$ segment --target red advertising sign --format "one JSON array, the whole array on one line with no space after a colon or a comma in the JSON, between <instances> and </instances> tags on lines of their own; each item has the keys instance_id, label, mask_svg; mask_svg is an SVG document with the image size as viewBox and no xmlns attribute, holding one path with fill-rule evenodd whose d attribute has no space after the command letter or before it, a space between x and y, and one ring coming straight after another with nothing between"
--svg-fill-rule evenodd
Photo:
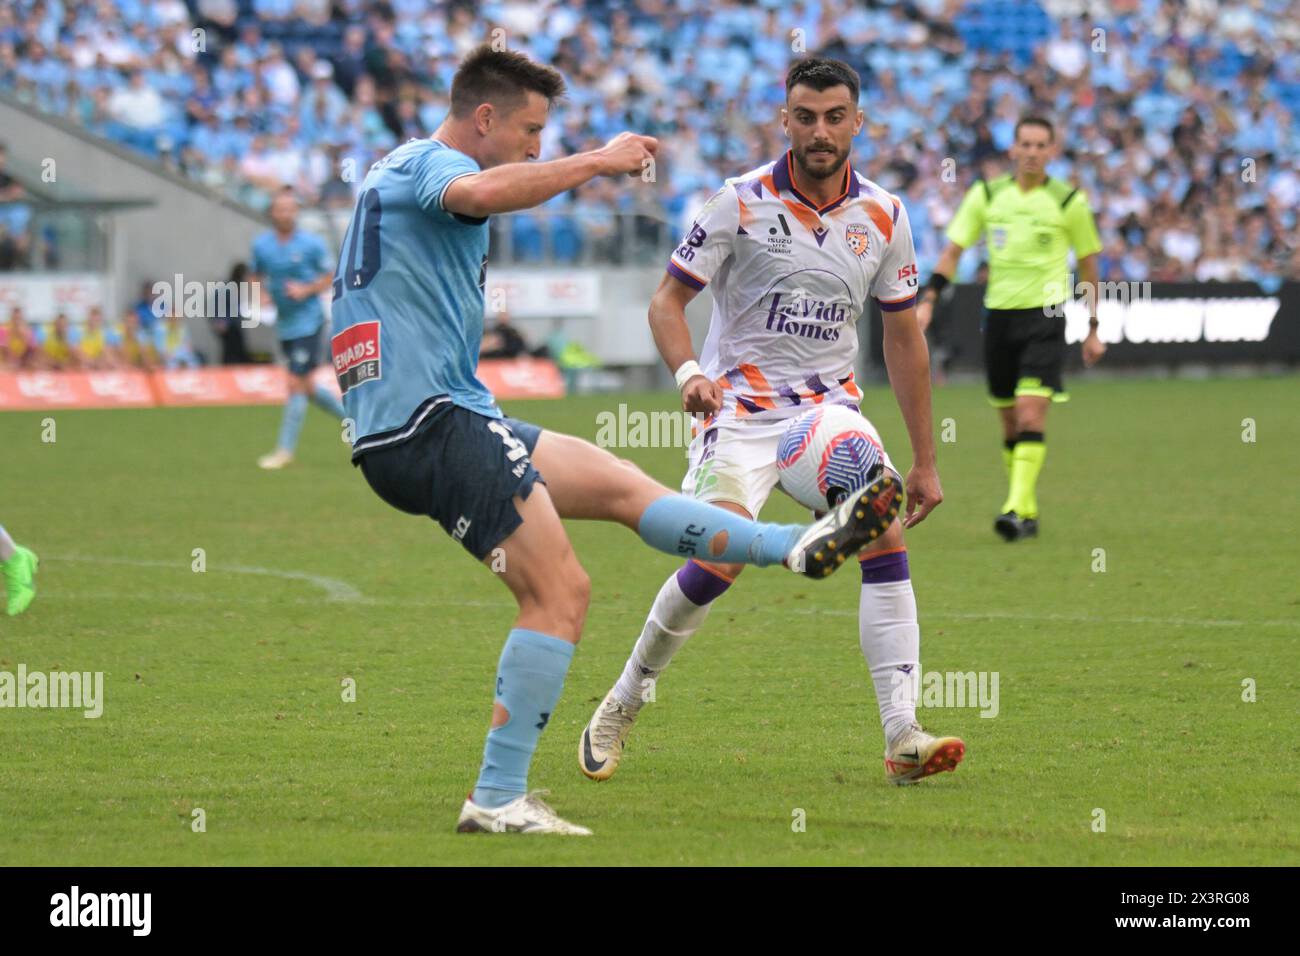
<instances>
[{"instance_id":1,"label":"red advertising sign","mask_svg":"<svg viewBox=\"0 0 1300 956\"><path fill-rule=\"evenodd\" d=\"M112 408L129 407L281 404L288 396L288 382L285 368L272 365L251 365L149 372L134 370L84 372L0 372L0 410L39 410L69 408ZM554 363L544 359L522 358L511 360L485 360L479 365L478 376L498 398L561 398L565 393L563 380ZM313 383L340 395L333 366L319 366L311 375Z\"/></svg>"}]
</instances>

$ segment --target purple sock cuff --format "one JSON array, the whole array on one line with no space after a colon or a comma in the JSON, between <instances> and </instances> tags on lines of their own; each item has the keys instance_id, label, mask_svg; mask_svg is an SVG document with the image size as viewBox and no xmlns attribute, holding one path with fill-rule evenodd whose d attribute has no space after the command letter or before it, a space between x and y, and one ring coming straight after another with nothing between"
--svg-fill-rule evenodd
<instances>
[{"instance_id":1,"label":"purple sock cuff","mask_svg":"<svg viewBox=\"0 0 1300 956\"><path fill-rule=\"evenodd\" d=\"M863 584L874 583L886 583L910 580L910 574L907 553L904 549L899 551L877 555L864 559L860 563L862 570L862 580Z\"/></svg>"},{"instance_id":2,"label":"purple sock cuff","mask_svg":"<svg viewBox=\"0 0 1300 956\"><path fill-rule=\"evenodd\" d=\"M683 593L692 603L701 606L711 603L730 587L730 583L718 575L706 569L694 561L689 561L676 572L677 581Z\"/></svg>"}]
</instances>

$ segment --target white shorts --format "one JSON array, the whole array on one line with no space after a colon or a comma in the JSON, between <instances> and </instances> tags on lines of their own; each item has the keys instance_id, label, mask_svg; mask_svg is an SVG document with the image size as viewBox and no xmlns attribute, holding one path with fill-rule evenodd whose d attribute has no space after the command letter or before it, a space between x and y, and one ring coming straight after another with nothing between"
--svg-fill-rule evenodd
<instances>
[{"instance_id":1,"label":"white shorts","mask_svg":"<svg viewBox=\"0 0 1300 956\"><path fill-rule=\"evenodd\" d=\"M741 506L752 516L756 517L780 481L776 465L778 444L791 418L767 422L744 421L728 418L719 420L695 436L688 450L688 468L681 487L683 494L709 503L730 502ZM878 432L868 420L870 435L880 444ZM892 470L893 466L886 452L883 463Z\"/></svg>"}]
</instances>

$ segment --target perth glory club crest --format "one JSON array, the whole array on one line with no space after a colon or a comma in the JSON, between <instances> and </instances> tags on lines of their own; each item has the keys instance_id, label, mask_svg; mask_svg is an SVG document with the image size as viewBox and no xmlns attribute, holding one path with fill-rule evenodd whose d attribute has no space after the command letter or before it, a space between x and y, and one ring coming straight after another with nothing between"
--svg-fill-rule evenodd
<instances>
[{"instance_id":1,"label":"perth glory club crest","mask_svg":"<svg viewBox=\"0 0 1300 956\"><path fill-rule=\"evenodd\" d=\"M846 239L850 249L857 257L862 258L867 254L869 247L869 236L867 224L849 224L846 228Z\"/></svg>"}]
</instances>

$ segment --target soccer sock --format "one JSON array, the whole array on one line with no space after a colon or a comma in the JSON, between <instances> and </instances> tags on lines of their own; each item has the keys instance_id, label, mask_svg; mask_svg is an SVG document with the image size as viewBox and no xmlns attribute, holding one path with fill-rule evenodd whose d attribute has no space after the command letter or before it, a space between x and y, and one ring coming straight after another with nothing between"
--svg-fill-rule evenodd
<instances>
[{"instance_id":1,"label":"soccer sock","mask_svg":"<svg viewBox=\"0 0 1300 956\"><path fill-rule=\"evenodd\" d=\"M1008 481L1010 481L1014 450L1017 443L1017 438L1005 439L1002 455L1005 469Z\"/></svg>"},{"instance_id":2,"label":"soccer sock","mask_svg":"<svg viewBox=\"0 0 1300 956\"><path fill-rule=\"evenodd\" d=\"M291 394L285 405L277 447L292 454L296 448L305 417L307 405L307 396L302 394Z\"/></svg>"},{"instance_id":3,"label":"soccer sock","mask_svg":"<svg viewBox=\"0 0 1300 956\"><path fill-rule=\"evenodd\" d=\"M862 579L859 620L861 650L867 662L874 686L882 725L887 743L907 729L915 719L916 689L920 680L919 648L920 638L915 599L911 583L906 549L873 555L861 561Z\"/></svg>"},{"instance_id":4,"label":"soccer sock","mask_svg":"<svg viewBox=\"0 0 1300 956\"><path fill-rule=\"evenodd\" d=\"M322 385L317 384L312 389L311 400L321 408L342 420L346 414L340 399L335 396L332 391Z\"/></svg>"},{"instance_id":5,"label":"soccer sock","mask_svg":"<svg viewBox=\"0 0 1300 956\"><path fill-rule=\"evenodd\" d=\"M732 582L692 560L668 578L657 595L636 644L614 689L615 697L629 710L638 711L645 701L646 681L654 681L667 666L676 652L703 623L708 614L711 602L727 590Z\"/></svg>"},{"instance_id":6,"label":"soccer sock","mask_svg":"<svg viewBox=\"0 0 1300 956\"><path fill-rule=\"evenodd\" d=\"M1044 433L1023 431L1018 436L1014 452L1011 470L1009 495L1001 511L1013 511L1022 518L1035 518L1039 515L1036 494L1036 483L1045 459Z\"/></svg>"},{"instance_id":7,"label":"soccer sock","mask_svg":"<svg viewBox=\"0 0 1300 956\"><path fill-rule=\"evenodd\" d=\"M649 545L670 554L685 554L720 563L742 563L767 566L781 563L805 529L798 525L782 525L757 522L715 506L679 494L669 494L653 501L642 514L638 526L639 536ZM723 531L725 542L720 553L713 553L711 547L715 539Z\"/></svg>"},{"instance_id":8,"label":"soccer sock","mask_svg":"<svg viewBox=\"0 0 1300 956\"><path fill-rule=\"evenodd\" d=\"M0 526L0 564L9 561L15 553L16 549L16 545L3 526Z\"/></svg>"},{"instance_id":9,"label":"soccer sock","mask_svg":"<svg viewBox=\"0 0 1300 956\"><path fill-rule=\"evenodd\" d=\"M516 627L509 634L498 665L495 701L505 709L508 715L505 723L490 729L486 739L483 761L472 798L477 805L492 808L502 806L525 793L529 766L540 735L559 699L575 645L556 637Z\"/></svg>"}]
</instances>

